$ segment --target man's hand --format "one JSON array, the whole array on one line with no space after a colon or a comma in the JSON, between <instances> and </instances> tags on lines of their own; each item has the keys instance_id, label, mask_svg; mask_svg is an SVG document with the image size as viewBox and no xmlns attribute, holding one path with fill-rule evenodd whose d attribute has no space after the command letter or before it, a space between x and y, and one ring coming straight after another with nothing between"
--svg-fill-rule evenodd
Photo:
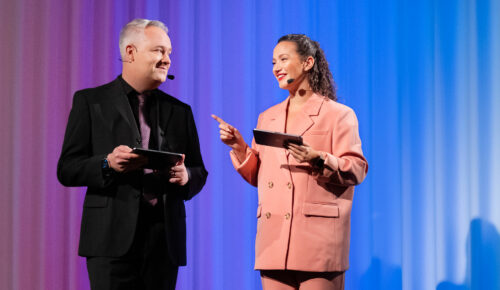
<instances>
[{"instance_id":1,"label":"man's hand","mask_svg":"<svg viewBox=\"0 0 500 290\"><path fill-rule=\"evenodd\" d=\"M187 170L184 163L185 157L184 153L183 155L182 153L182 160L180 161L174 166L169 170L167 175L170 177L169 182L183 186L189 181L189 178Z\"/></svg>"},{"instance_id":2,"label":"man's hand","mask_svg":"<svg viewBox=\"0 0 500 290\"><path fill-rule=\"evenodd\" d=\"M107 155L107 159L109 164L111 168L118 172L124 172L122 173L133 171L142 168L148 161L146 157L133 153L131 148L125 145L121 145L115 148L114 148L113 152Z\"/></svg>"},{"instance_id":3,"label":"man's hand","mask_svg":"<svg viewBox=\"0 0 500 290\"><path fill-rule=\"evenodd\" d=\"M219 123L220 134L220 138L222 142L232 148L234 152L240 161L245 160L246 152L246 148L248 147L239 131L231 125L227 123L219 117L213 114L210 116Z\"/></svg>"}]
</instances>

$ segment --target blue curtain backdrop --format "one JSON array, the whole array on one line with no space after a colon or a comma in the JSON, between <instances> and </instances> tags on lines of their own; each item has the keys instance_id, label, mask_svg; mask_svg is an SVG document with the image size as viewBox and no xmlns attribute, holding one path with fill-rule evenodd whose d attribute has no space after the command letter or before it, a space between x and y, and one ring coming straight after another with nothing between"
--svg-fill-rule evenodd
<instances>
[{"instance_id":1,"label":"blue curtain backdrop","mask_svg":"<svg viewBox=\"0 0 500 290\"><path fill-rule=\"evenodd\" d=\"M144 0L128 1L2 0L0 10L2 65L0 69L2 142L0 150L5 155L0 165L0 289L88 289L85 261L76 254L84 190L63 188L56 180L55 169L74 90L106 83L120 73L118 34L124 24L136 17L163 20L169 27L173 48L171 73L177 78L162 85L162 89L192 106L199 132L203 156L210 174L203 192L187 204L188 234L188 266L180 269L178 289L261 289L259 274L253 270L257 198L256 189L245 183L234 170L230 162L227 147L220 142L216 123L209 117L212 112L236 126L249 142L259 113L284 99L288 93L279 89L271 71L272 50L279 36L290 33L304 33L321 43L336 81L341 102L353 108L358 116L364 151L370 165L368 177L356 190L352 215L350 265L346 280L346 289L500 289L500 0L447 0L440 1L362 0L340 1L189 0L177 1Z\"/></svg>"}]
</instances>

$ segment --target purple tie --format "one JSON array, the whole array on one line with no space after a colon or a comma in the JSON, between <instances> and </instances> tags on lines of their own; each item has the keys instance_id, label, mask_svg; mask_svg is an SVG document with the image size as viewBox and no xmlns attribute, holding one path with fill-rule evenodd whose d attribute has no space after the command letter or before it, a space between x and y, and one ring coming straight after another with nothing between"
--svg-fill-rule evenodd
<instances>
[{"instance_id":1,"label":"purple tie","mask_svg":"<svg viewBox=\"0 0 500 290\"><path fill-rule=\"evenodd\" d=\"M138 114L139 118L140 128L142 139L142 146L144 149L148 149L149 145L150 133L150 128L146 122L144 113L145 95L141 94L139 96L138 94L139 106L139 112Z\"/></svg>"},{"instance_id":2,"label":"purple tie","mask_svg":"<svg viewBox=\"0 0 500 290\"><path fill-rule=\"evenodd\" d=\"M149 126L146 121L145 114L145 100L146 96L140 93L138 96L139 104L138 109L138 114L142 139L142 147L147 150L149 147L150 132L151 130ZM144 197L152 206L156 205L158 201L154 194L146 192L143 192ZM144 173L147 174L154 172L150 169L144 169Z\"/></svg>"}]
</instances>

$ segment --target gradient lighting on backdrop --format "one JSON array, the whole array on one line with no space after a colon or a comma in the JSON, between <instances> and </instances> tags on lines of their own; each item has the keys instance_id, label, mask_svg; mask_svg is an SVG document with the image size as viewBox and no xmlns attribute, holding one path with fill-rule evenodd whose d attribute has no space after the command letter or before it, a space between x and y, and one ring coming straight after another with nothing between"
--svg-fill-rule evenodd
<instances>
[{"instance_id":1,"label":"gradient lighting on backdrop","mask_svg":"<svg viewBox=\"0 0 500 290\"><path fill-rule=\"evenodd\" d=\"M356 189L352 219L350 267L346 280L346 289L500 289L500 209L500 38L500 1L404 1L392 0L370 1L223 1L219 0L154 1L96 1L20 0L0 2L2 64L0 70L2 140L0 146L3 157L0 166L0 289L89 289L84 259L76 256L84 190L63 188L56 180L56 165L74 90L109 82L120 73L118 34L121 27L135 17L160 19L169 26L173 47L171 72L177 78L164 84L162 88L192 106L198 128L204 159L210 174L204 190L188 204L188 266L180 269L178 289L261 289L259 275L253 268L257 197L256 189L246 184L231 167L227 148L219 141L217 125L209 116L213 112L236 126L249 142L259 113L284 99L288 93L279 89L271 71L272 50L278 38L286 33L305 33L322 44L336 79L340 101L352 107L358 116L365 154L370 164L368 178Z\"/></svg>"}]
</instances>

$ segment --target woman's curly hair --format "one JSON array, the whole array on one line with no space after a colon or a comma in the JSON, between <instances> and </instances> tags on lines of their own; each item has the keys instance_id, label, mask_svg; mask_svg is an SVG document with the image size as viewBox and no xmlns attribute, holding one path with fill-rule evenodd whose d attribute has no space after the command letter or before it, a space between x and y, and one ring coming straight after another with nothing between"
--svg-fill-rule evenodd
<instances>
[{"instance_id":1,"label":"woman's curly hair","mask_svg":"<svg viewBox=\"0 0 500 290\"><path fill-rule=\"evenodd\" d=\"M329 65L323 51L320 47L318 42L312 40L304 34L288 34L280 38L277 42L287 41L294 42L297 47L297 51L301 57L306 58L311 55L314 59L314 67L309 71L308 76L309 83L313 91L329 98L335 102L337 99L335 85L332 74L329 69Z\"/></svg>"}]
</instances>

